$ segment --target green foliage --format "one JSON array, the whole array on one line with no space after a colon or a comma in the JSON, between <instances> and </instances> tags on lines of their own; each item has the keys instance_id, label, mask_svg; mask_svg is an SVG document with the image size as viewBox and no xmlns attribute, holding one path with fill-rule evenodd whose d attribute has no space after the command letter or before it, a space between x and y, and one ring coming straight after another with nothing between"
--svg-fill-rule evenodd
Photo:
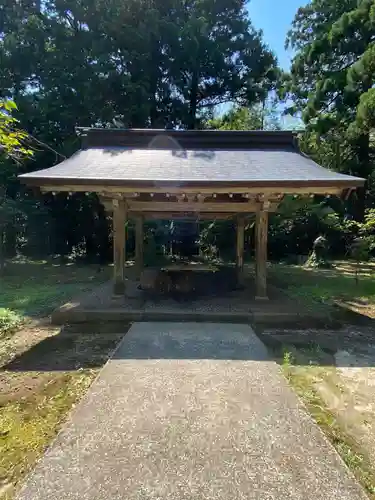
<instances>
[{"instance_id":1,"label":"green foliage","mask_svg":"<svg viewBox=\"0 0 375 500\"><path fill-rule=\"evenodd\" d=\"M199 239L199 245L204 256L212 260L217 260L221 259L228 260L234 260L235 256L235 225L233 220L217 220L213 221L204 221L201 225Z\"/></svg>"},{"instance_id":2,"label":"green foliage","mask_svg":"<svg viewBox=\"0 0 375 500\"><path fill-rule=\"evenodd\" d=\"M357 122L363 130L370 131L371 129L375 129L375 89L373 88L367 92L361 95L359 105L357 109ZM374 55L374 61L375 59L375 53Z\"/></svg>"},{"instance_id":3,"label":"green foliage","mask_svg":"<svg viewBox=\"0 0 375 500\"><path fill-rule=\"evenodd\" d=\"M219 130L253 130L262 129L262 118L259 109L238 108L234 107L221 117L212 119L207 122L207 128Z\"/></svg>"},{"instance_id":4,"label":"green foliage","mask_svg":"<svg viewBox=\"0 0 375 500\"><path fill-rule=\"evenodd\" d=\"M374 163L374 150L371 140L371 130L374 124L374 96L373 85L375 78L375 34L374 0L350 0L343 2L332 0L313 0L305 7L301 7L296 15L286 41L296 52L290 77L286 79L285 86L294 102L293 110L302 112L303 119L308 126L305 141L305 151L315 157L325 166L366 178L371 182ZM364 189L350 207L357 220L362 220L366 202Z\"/></svg>"},{"instance_id":5,"label":"green foliage","mask_svg":"<svg viewBox=\"0 0 375 500\"><path fill-rule=\"evenodd\" d=\"M0 168L2 163L7 167L7 160L11 159L18 164L24 159L32 156L33 152L27 145L28 134L24 131L18 128L18 120L12 116L12 112L18 108L12 100L7 99L5 100L0 100ZM14 165L11 165L10 169L4 168L4 173L1 171L0 178L4 179L4 185L0 184L0 272L2 272L4 267L4 231L7 224L11 222L18 210L17 204L15 200L8 196L7 187L7 183L14 175Z\"/></svg>"},{"instance_id":6,"label":"green foliage","mask_svg":"<svg viewBox=\"0 0 375 500\"><path fill-rule=\"evenodd\" d=\"M368 260L369 258L371 247L371 239L368 237L362 237L360 238L356 238L353 242L350 249L352 258L359 262Z\"/></svg>"},{"instance_id":7,"label":"green foliage","mask_svg":"<svg viewBox=\"0 0 375 500\"><path fill-rule=\"evenodd\" d=\"M28 156L32 155L31 149L26 146L25 142L28 137L27 133L17 128L19 121L12 116L12 112L18 109L14 101L8 99L6 100L0 100L0 154L4 155L18 161Z\"/></svg>"},{"instance_id":8,"label":"green foliage","mask_svg":"<svg viewBox=\"0 0 375 500\"><path fill-rule=\"evenodd\" d=\"M22 322L22 317L15 312L9 309L5 308L0 308L0 338L5 335L9 334L13 331L18 327L19 327Z\"/></svg>"},{"instance_id":9,"label":"green foliage","mask_svg":"<svg viewBox=\"0 0 375 500\"><path fill-rule=\"evenodd\" d=\"M230 110L220 117L211 119L205 124L205 128L221 130L280 130L282 127L280 117L280 113L277 108L277 102L274 100L270 101L269 99L262 104L258 104L254 105L249 108L243 107L238 107L234 106Z\"/></svg>"},{"instance_id":10,"label":"green foliage","mask_svg":"<svg viewBox=\"0 0 375 500\"><path fill-rule=\"evenodd\" d=\"M349 236L343 231L344 219L340 202L336 205L335 200L327 199L321 197L307 198L296 198L292 196L286 196L276 213L270 215L269 236L269 252L272 259L288 259L292 262L297 256L308 256L312 250L313 243L318 236L323 235L327 238L331 252L337 256L345 256L346 240ZM340 214L334 211L338 210Z\"/></svg>"},{"instance_id":11,"label":"green foliage","mask_svg":"<svg viewBox=\"0 0 375 500\"><path fill-rule=\"evenodd\" d=\"M261 33L254 30L246 13L244 0L194 0L187 2L179 0L132 0L125 2L118 0L81 0L77 2L50 0L43 5L31 2L20 8L8 1L3 10L3 36L0 41L2 64L0 71L0 83L4 90L16 94L20 109L40 132L56 144L71 137L77 124L113 126L114 121L125 126L146 126L163 127L167 124L193 128L198 122L198 114L203 110L227 101L240 101L246 104L259 100L274 86L278 73L274 56L263 44Z\"/></svg>"},{"instance_id":12,"label":"green foliage","mask_svg":"<svg viewBox=\"0 0 375 500\"><path fill-rule=\"evenodd\" d=\"M289 371L295 361L292 352L288 351L289 350L284 350L283 354L282 363L283 370L288 379L290 374Z\"/></svg>"}]
</instances>

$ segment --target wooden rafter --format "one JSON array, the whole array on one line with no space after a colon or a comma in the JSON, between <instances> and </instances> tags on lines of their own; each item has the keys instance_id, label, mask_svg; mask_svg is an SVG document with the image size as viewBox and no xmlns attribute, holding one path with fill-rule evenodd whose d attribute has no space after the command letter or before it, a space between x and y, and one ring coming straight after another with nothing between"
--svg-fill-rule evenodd
<instances>
[{"instance_id":1,"label":"wooden rafter","mask_svg":"<svg viewBox=\"0 0 375 500\"><path fill-rule=\"evenodd\" d=\"M206 194L210 195L236 193L245 196L254 194L263 193L268 195L278 193L283 195L288 194L324 194L340 195L347 186L339 187L334 185L320 186L315 185L300 187L302 186L294 186L292 182L290 186L282 186L272 187L251 185L247 186L232 186L226 185L222 186L194 187L184 186L183 188L170 186L166 187L162 186L154 186L150 187L144 186L138 188L129 186L103 186L92 184L84 184L80 185L74 184L65 184L59 185L51 183L41 186L40 189L45 192L95 192L101 195L112 197L119 196L120 194L149 193L159 193L180 194L185 193Z\"/></svg>"}]
</instances>

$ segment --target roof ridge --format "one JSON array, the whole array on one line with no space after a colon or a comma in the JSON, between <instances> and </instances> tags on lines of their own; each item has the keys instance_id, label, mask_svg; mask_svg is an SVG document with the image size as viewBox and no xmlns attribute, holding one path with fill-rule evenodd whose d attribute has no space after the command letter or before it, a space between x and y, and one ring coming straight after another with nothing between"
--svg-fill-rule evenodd
<instances>
[{"instance_id":1,"label":"roof ridge","mask_svg":"<svg viewBox=\"0 0 375 500\"><path fill-rule=\"evenodd\" d=\"M223 148L234 149L241 146L245 149L255 144L259 145L276 146L286 146L295 147L295 132L291 131L275 131L253 130L239 131L229 130L194 130L138 129L96 128L81 128L77 127L77 133L82 137L82 146L84 149L95 146L108 147L118 146L144 148L149 147L151 141L160 140L167 140L176 142L179 149L216 148ZM169 149L174 149L169 143Z\"/></svg>"}]
</instances>

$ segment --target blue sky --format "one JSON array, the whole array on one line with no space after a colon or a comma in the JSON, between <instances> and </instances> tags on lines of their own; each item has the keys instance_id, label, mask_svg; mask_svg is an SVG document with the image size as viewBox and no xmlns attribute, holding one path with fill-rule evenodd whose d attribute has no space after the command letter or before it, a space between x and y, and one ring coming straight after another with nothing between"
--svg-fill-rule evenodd
<instances>
[{"instance_id":1,"label":"blue sky","mask_svg":"<svg viewBox=\"0 0 375 500\"><path fill-rule=\"evenodd\" d=\"M264 40L267 45L273 50L277 57L281 67L287 71L290 67L290 63L292 55L292 51L285 51L284 46L286 35L291 25L291 23L298 8L307 4L308 0L250 0L248 6L249 16L255 28L263 30Z\"/></svg>"}]
</instances>

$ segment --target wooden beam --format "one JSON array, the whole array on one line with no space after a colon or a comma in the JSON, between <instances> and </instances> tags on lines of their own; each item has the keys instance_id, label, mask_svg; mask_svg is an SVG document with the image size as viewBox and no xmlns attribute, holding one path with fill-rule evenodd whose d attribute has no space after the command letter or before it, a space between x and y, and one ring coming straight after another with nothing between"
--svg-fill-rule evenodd
<instances>
[{"instance_id":1,"label":"wooden beam","mask_svg":"<svg viewBox=\"0 0 375 500\"><path fill-rule=\"evenodd\" d=\"M190 215L199 219L206 220L221 219L223 220L232 217L239 212L245 215L254 213L259 209L259 205L248 206L246 212L237 211L233 209L227 210L220 210L221 207L212 207L207 211L203 206L200 211L194 210L187 210L184 206L180 209L176 210L172 206L162 211L153 208L155 203L147 203L147 207L143 207L140 211L135 206L129 207L129 218L133 218L142 213L147 220L152 219L160 220L161 219L173 219L186 217ZM113 208L112 202L108 200L101 200L101 202L107 212L111 212ZM272 203L269 212L276 212L279 203Z\"/></svg>"},{"instance_id":2,"label":"wooden beam","mask_svg":"<svg viewBox=\"0 0 375 500\"><path fill-rule=\"evenodd\" d=\"M144 222L143 217L144 216L140 215L136 217L135 232L135 264L137 272L137 276L140 278L143 269L144 261Z\"/></svg>"},{"instance_id":3,"label":"wooden beam","mask_svg":"<svg viewBox=\"0 0 375 500\"><path fill-rule=\"evenodd\" d=\"M262 210L256 214L255 238L256 248L256 288L256 299L267 299L267 247L268 225L268 211Z\"/></svg>"},{"instance_id":4,"label":"wooden beam","mask_svg":"<svg viewBox=\"0 0 375 500\"><path fill-rule=\"evenodd\" d=\"M209 212L211 213L173 212L155 212L152 211L148 212L129 212L129 217L136 217L140 215L144 216L144 220L161 220L184 219L190 218L193 220L226 220L235 217L236 213ZM253 214L244 214L244 217L248 217Z\"/></svg>"},{"instance_id":5,"label":"wooden beam","mask_svg":"<svg viewBox=\"0 0 375 500\"><path fill-rule=\"evenodd\" d=\"M194 202L159 202L153 201L147 202L129 201L128 204L129 210L133 212L157 212L161 213L165 212L174 213L182 212L186 213L190 212L195 213L251 213L260 210L262 204L252 201L240 203L232 202L225 203L217 202L208 202L204 203ZM268 210L272 211L276 210L278 203L273 203Z\"/></svg>"},{"instance_id":6,"label":"wooden beam","mask_svg":"<svg viewBox=\"0 0 375 500\"><path fill-rule=\"evenodd\" d=\"M126 206L124 200L113 200L113 241L114 263L114 294L121 295L125 293L125 271L126 249L126 230L125 226L126 222Z\"/></svg>"},{"instance_id":7,"label":"wooden beam","mask_svg":"<svg viewBox=\"0 0 375 500\"><path fill-rule=\"evenodd\" d=\"M244 265L244 236L245 220L242 215L237 215L236 248L236 263L238 282L241 286L244 281L243 269Z\"/></svg>"}]
</instances>

